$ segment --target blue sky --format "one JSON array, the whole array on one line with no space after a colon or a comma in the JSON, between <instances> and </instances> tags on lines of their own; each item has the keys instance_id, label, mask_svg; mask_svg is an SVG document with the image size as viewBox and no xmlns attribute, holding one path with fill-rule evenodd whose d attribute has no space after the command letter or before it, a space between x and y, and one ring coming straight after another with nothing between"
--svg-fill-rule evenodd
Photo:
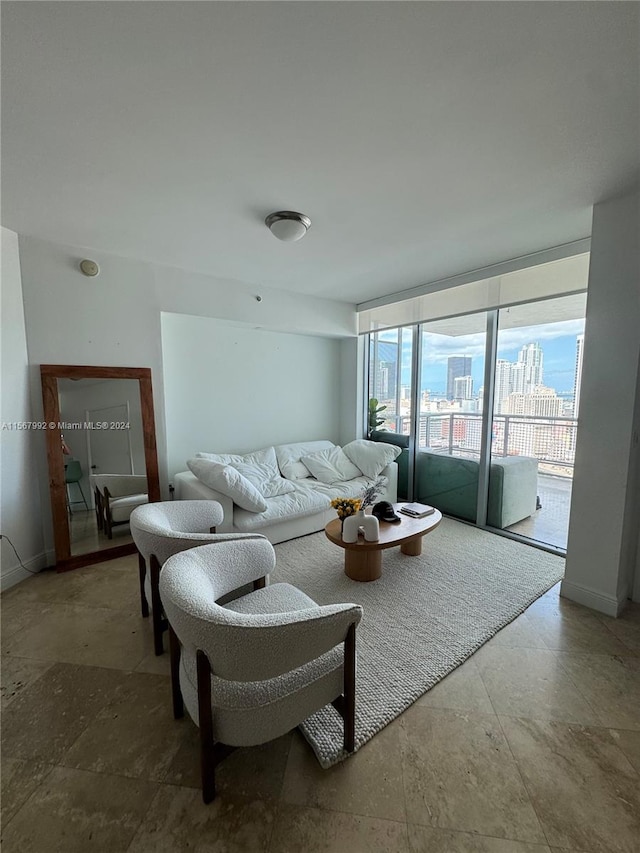
<instances>
[{"instance_id":1,"label":"blue sky","mask_svg":"<svg viewBox=\"0 0 640 853\"><path fill-rule=\"evenodd\" d=\"M536 342L542 347L544 355L544 383L560 393L573 391L576 350L576 336L584 332L584 319L579 319L528 327L504 330L499 333L498 358L516 362L518 353L524 344ZM446 387L448 357L456 355L467 355L472 357L472 374L476 393L483 382L485 334L475 334L455 337L431 334L426 337L423 346L423 389L429 388L436 393L445 393ZM409 379L410 344L405 342L403 346L403 383L407 384Z\"/></svg>"}]
</instances>

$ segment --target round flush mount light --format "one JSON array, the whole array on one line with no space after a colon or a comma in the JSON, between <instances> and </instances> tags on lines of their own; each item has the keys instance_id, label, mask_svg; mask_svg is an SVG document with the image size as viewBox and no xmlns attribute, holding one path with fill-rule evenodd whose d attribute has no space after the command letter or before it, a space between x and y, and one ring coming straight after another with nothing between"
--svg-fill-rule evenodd
<instances>
[{"instance_id":1,"label":"round flush mount light","mask_svg":"<svg viewBox=\"0 0 640 853\"><path fill-rule=\"evenodd\" d=\"M88 259L83 259L80 263L80 269L84 275L91 277L97 276L100 270L99 266L95 261Z\"/></svg>"},{"instance_id":2,"label":"round flush mount light","mask_svg":"<svg viewBox=\"0 0 640 853\"><path fill-rule=\"evenodd\" d=\"M307 232L311 225L311 219L303 214L292 211L279 211L272 213L266 217L265 223L275 237L282 241L289 242L296 241L302 238Z\"/></svg>"}]
</instances>

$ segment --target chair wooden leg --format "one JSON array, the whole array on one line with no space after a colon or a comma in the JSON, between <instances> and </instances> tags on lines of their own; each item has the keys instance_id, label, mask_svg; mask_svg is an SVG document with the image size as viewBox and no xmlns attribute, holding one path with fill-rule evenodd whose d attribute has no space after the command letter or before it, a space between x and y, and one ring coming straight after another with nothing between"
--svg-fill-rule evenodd
<instances>
[{"instance_id":1,"label":"chair wooden leg","mask_svg":"<svg viewBox=\"0 0 640 853\"><path fill-rule=\"evenodd\" d=\"M200 743L200 753L202 788L202 796L205 804L210 803L215 797L215 753L213 735L213 724L211 698L211 671L209 661L204 651L197 650L197 670L198 704Z\"/></svg>"},{"instance_id":2,"label":"chair wooden leg","mask_svg":"<svg viewBox=\"0 0 640 853\"><path fill-rule=\"evenodd\" d=\"M154 649L156 657L164 653L162 636L164 627L164 621L162 618L162 607L159 589L159 577L161 567L158 560L155 555L151 555L149 560L150 566L150 576L152 617L154 641Z\"/></svg>"},{"instance_id":3,"label":"chair wooden leg","mask_svg":"<svg viewBox=\"0 0 640 853\"><path fill-rule=\"evenodd\" d=\"M169 637L171 680L173 708L174 719L181 719L184 715L184 704L180 686L179 671L181 649L179 640L170 624L169 627Z\"/></svg>"},{"instance_id":4,"label":"chair wooden leg","mask_svg":"<svg viewBox=\"0 0 640 853\"><path fill-rule=\"evenodd\" d=\"M347 752L353 752L355 745L355 697L356 687L355 683L356 667L356 627L353 623L349 628L345 639L344 652L344 747Z\"/></svg>"},{"instance_id":5,"label":"chair wooden leg","mask_svg":"<svg viewBox=\"0 0 640 853\"><path fill-rule=\"evenodd\" d=\"M146 565L143 555L138 552L139 572L140 598L141 602L141 613L143 618L148 618L149 614L149 607L145 591Z\"/></svg>"}]
</instances>

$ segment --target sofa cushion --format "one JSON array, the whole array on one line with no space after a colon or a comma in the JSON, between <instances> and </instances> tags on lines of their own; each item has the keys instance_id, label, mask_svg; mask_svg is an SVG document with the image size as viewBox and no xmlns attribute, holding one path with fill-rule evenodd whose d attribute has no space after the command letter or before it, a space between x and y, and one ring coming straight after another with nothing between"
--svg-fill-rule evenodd
<instances>
[{"instance_id":1,"label":"sofa cushion","mask_svg":"<svg viewBox=\"0 0 640 853\"><path fill-rule=\"evenodd\" d=\"M275 447L275 451L280 471L283 477L289 480L298 480L310 477L311 473L307 467L300 461L303 456L322 450L330 448L334 446L333 442L326 440L317 440L313 441L287 444L280 445Z\"/></svg>"},{"instance_id":2,"label":"sofa cushion","mask_svg":"<svg viewBox=\"0 0 640 853\"><path fill-rule=\"evenodd\" d=\"M266 501L267 506L265 511L258 513L251 513L241 509L234 510L234 527L243 532L249 532L260 529L274 523L292 518L313 515L330 507L330 499L327 495L308 488L302 488L296 484L292 492L271 498Z\"/></svg>"},{"instance_id":3,"label":"sofa cushion","mask_svg":"<svg viewBox=\"0 0 640 853\"><path fill-rule=\"evenodd\" d=\"M312 478L305 479L296 484L299 489L307 490L312 493L318 495L325 495L330 500L336 497L361 497L365 488L371 484L371 480L361 474L359 477L329 485Z\"/></svg>"},{"instance_id":4,"label":"sofa cushion","mask_svg":"<svg viewBox=\"0 0 640 853\"><path fill-rule=\"evenodd\" d=\"M361 476L361 472L349 459L341 448L336 446L315 452L302 457L301 461L311 472L314 477L321 482L329 485L333 483L347 481Z\"/></svg>"},{"instance_id":5,"label":"sofa cushion","mask_svg":"<svg viewBox=\"0 0 640 853\"><path fill-rule=\"evenodd\" d=\"M351 442L343 448L344 452L353 464L357 466L364 475L372 479L376 478L384 468L398 457L402 451L401 447L381 442L374 442L362 439L358 439Z\"/></svg>"},{"instance_id":6,"label":"sofa cushion","mask_svg":"<svg viewBox=\"0 0 640 853\"><path fill-rule=\"evenodd\" d=\"M293 484L280 476L274 447L270 447L241 456L240 461L233 461L228 464L233 467L255 487L264 497L269 498L291 492L294 488Z\"/></svg>"},{"instance_id":7,"label":"sofa cushion","mask_svg":"<svg viewBox=\"0 0 640 853\"><path fill-rule=\"evenodd\" d=\"M260 513L267 509L267 505L262 494L243 476L233 467L215 462L207 458L197 457L187 461L188 467L197 478L208 487L229 497L240 507L253 513Z\"/></svg>"}]
</instances>

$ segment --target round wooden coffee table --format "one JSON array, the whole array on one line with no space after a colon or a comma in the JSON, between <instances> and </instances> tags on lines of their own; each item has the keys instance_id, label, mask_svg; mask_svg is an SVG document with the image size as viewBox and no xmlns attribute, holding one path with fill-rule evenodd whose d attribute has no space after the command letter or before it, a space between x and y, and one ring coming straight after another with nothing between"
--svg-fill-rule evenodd
<instances>
[{"instance_id":1,"label":"round wooden coffee table","mask_svg":"<svg viewBox=\"0 0 640 853\"><path fill-rule=\"evenodd\" d=\"M379 540L375 542L366 542L360 534L356 543L349 543L342 540L340 519L336 518L326 525L325 534L329 540L345 550L345 574L353 580L363 582L377 580L382 574L382 551L399 545L402 553L409 556L419 556L422 552L422 540L425 535L435 529L442 521L442 514L437 510L432 514L418 520L398 513L402 521L393 523L380 522L380 533ZM398 512L403 503L396 503L393 508Z\"/></svg>"}]
</instances>

